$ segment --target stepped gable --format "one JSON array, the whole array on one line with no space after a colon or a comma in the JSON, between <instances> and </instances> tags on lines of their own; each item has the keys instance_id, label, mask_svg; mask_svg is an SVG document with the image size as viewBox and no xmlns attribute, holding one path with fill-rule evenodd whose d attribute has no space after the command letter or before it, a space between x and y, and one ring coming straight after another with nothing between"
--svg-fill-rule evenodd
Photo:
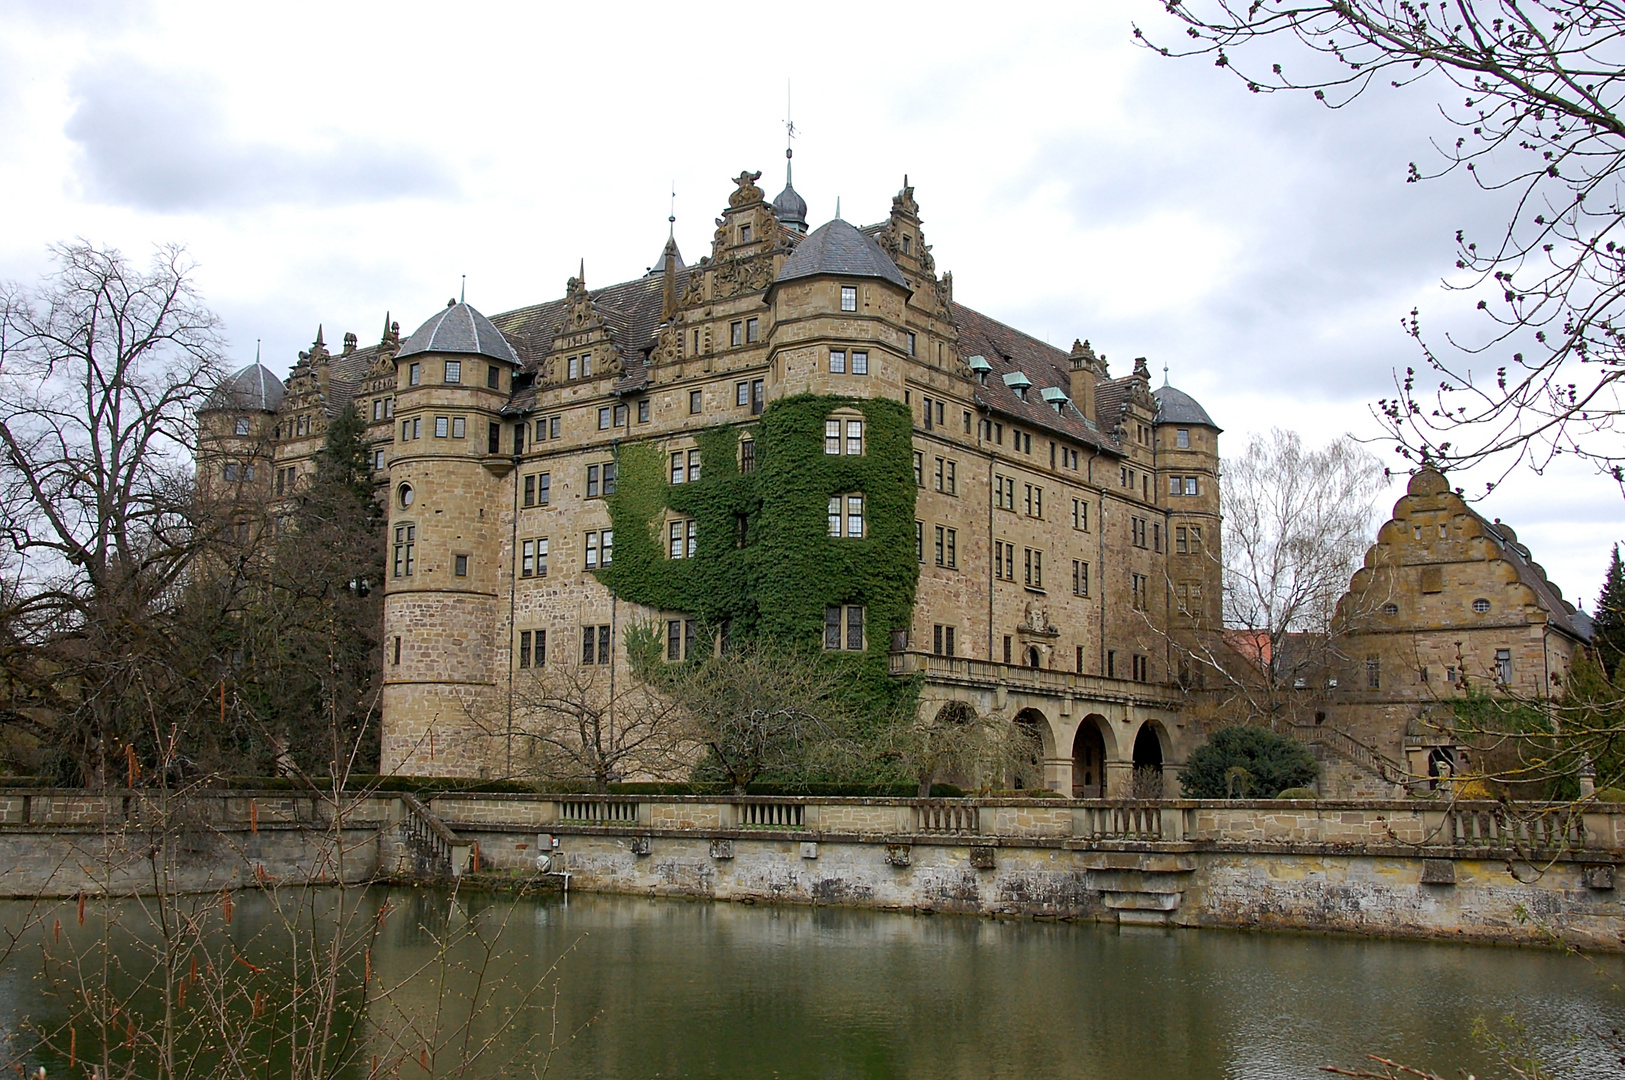
<instances>
[{"instance_id":1,"label":"stepped gable","mask_svg":"<svg viewBox=\"0 0 1625 1080\"><path fill-rule=\"evenodd\" d=\"M951 307L958 330L958 350L963 359L982 354L993 368L985 382L975 388L976 403L1017 421L1099 448L1117 450L1119 444L1087 421L1074 403L1059 410L1043 401L1040 393L1044 387L1057 387L1070 394L1070 359L1067 353L956 302ZM1021 370L1033 383L1024 401L1004 382L1003 375Z\"/></svg>"},{"instance_id":2,"label":"stepped gable","mask_svg":"<svg viewBox=\"0 0 1625 1080\"><path fill-rule=\"evenodd\" d=\"M595 311L601 316L623 353L623 370L616 383L618 393L634 389L646 382L646 361L662 321L662 275L647 274L639 278L587 292ZM569 297L564 297L497 315L491 320L518 353L521 373L534 375L548 358L558 327L569 309ZM517 390L506 411L523 411L534 398L534 385Z\"/></svg>"},{"instance_id":3,"label":"stepped gable","mask_svg":"<svg viewBox=\"0 0 1625 1080\"><path fill-rule=\"evenodd\" d=\"M1558 586L1549 580L1543 567L1532 560L1528 547L1518 542L1514 529L1503 523L1487 521L1469 506L1468 511L1481 523L1487 536L1497 544L1503 557L1517 569L1521 582L1532 590L1554 625L1584 641L1590 640L1589 620L1579 620L1577 609L1564 599Z\"/></svg>"}]
</instances>

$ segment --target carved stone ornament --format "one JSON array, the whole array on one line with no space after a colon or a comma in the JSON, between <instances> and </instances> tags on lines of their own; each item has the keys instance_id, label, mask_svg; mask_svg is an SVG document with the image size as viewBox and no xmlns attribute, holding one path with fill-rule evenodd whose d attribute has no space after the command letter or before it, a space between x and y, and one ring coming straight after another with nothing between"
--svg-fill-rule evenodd
<instances>
[{"instance_id":1,"label":"carved stone ornament","mask_svg":"<svg viewBox=\"0 0 1625 1080\"><path fill-rule=\"evenodd\" d=\"M669 325L661 328L657 336L656 343L649 355L649 362L656 365L673 362L682 358L682 329Z\"/></svg>"},{"instance_id":2,"label":"carved stone ornament","mask_svg":"<svg viewBox=\"0 0 1625 1080\"><path fill-rule=\"evenodd\" d=\"M919 206L914 197L914 188L906 183L905 176L905 185L892 200L892 213L893 217L902 216L918 221Z\"/></svg>"},{"instance_id":3,"label":"carved stone ornament","mask_svg":"<svg viewBox=\"0 0 1625 1080\"><path fill-rule=\"evenodd\" d=\"M1051 623L1047 609L1035 601L1029 600L1025 606L1023 620L1019 630L1025 635L1058 636L1058 629Z\"/></svg>"},{"instance_id":4,"label":"carved stone ornament","mask_svg":"<svg viewBox=\"0 0 1625 1080\"><path fill-rule=\"evenodd\" d=\"M774 261L771 254L759 254L736 259L719 261L714 272L715 298L726 299L742 294L763 291L772 283L775 274Z\"/></svg>"},{"instance_id":5,"label":"carved stone ornament","mask_svg":"<svg viewBox=\"0 0 1625 1080\"><path fill-rule=\"evenodd\" d=\"M761 171L752 172L745 170L733 181L737 184L736 191L729 195L729 207L736 207L762 201L764 192L754 183L762 177Z\"/></svg>"}]
</instances>

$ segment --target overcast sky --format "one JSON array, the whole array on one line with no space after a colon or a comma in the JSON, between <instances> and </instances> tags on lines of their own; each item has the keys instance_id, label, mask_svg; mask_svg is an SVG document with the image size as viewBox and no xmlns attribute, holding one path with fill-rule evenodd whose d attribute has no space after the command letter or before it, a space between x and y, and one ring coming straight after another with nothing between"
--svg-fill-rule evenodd
<instances>
[{"instance_id":1,"label":"overcast sky","mask_svg":"<svg viewBox=\"0 0 1625 1080\"><path fill-rule=\"evenodd\" d=\"M1406 185L1406 162L1430 160L1430 138L1449 137L1427 87L1380 92L1339 113L1300 98L1254 95L1204 61L1166 61L1132 45L1132 23L1177 40L1158 0L1099 0L1061 4L667 5L287 2L268 5L0 0L0 277L32 281L48 266L47 245L79 236L144 258L155 242L182 242L199 263L199 286L224 320L234 358L286 372L322 322L335 350L347 330L376 342L388 310L409 333L468 281L468 301L489 314L559 296L582 257L592 288L639 276L658 256L675 183L678 242L690 262L708 252L713 220L741 168L762 169L769 194L782 187L786 82L793 84L797 182L815 226L835 213L859 223L882 219L906 172L915 187L939 269L954 271L956 299L1063 347L1084 336L1124 375L1137 355L1206 405L1236 451L1252 433L1283 425L1316 444L1344 432L1377 437L1368 407L1417 356L1399 321L1415 305L1431 327L1473 328L1466 301L1441 289L1457 227L1493 229L1498 208L1454 181ZM1625 511L1614 485L1578 471L1516 478L1479 507L1513 524L1568 597L1591 608Z\"/></svg>"}]
</instances>

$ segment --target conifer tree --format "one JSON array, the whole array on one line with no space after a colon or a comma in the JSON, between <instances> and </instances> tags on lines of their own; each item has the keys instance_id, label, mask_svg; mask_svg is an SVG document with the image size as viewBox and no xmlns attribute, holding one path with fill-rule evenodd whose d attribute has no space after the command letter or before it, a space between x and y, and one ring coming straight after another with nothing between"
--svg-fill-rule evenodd
<instances>
[{"instance_id":1,"label":"conifer tree","mask_svg":"<svg viewBox=\"0 0 1625 1080\"><path fill-rule=\"evenodd\" d=\"M1617 543L1612 550L1611 561L1602 590L1598 597L1594 619L1593 644L1603 671L1619 679L1621 658L1625 655L1625 568L1622 564Z\"/></svg>"}]
</instances>

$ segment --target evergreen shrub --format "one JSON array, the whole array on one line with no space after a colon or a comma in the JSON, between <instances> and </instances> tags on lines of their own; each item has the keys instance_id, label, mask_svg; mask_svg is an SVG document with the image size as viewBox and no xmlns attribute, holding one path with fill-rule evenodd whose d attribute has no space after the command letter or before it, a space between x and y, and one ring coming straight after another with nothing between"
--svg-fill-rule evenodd
<instances>
[{"instance_id":1,"label":"evergreen shrub","mask_svg":"<svg viewBox=\"0 0 1625 1080\"><path fill-rule=\"evenodd\" d=\"M1209 742L1196 750L1179 776L1183 794L1189 798L1273 798L1286 789L1307 787L1319 775L1319 766L1307 748L1294 740L1264 728L1232 725L1215 732Z\"/></svg>"}]
</instances>

